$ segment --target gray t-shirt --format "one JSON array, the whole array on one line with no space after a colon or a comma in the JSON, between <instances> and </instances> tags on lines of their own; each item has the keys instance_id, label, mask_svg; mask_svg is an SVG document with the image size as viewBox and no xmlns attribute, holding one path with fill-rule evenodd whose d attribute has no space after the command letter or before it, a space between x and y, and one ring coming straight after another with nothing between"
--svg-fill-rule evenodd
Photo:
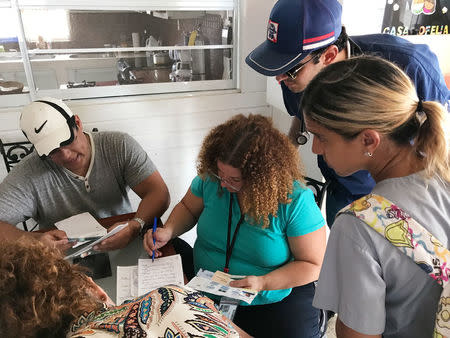
<instances>
[{"instance_id":1,"label":"gray t-shirt","mask_svg":"<svg viewBox=\"0 0 450 338\"><path fill-rule=\"evenodd\" d=\"M22 160L7 176L0 184L0 220L12 224L17 224L29 218L34 218L42 227L48 227L58 221L82 212L90 212L96 219L131 212L131 206L127 193L130 187L133 188L157 170L155 166L141 146L128 134L117 132L99 132L90 134L93 154L89 170L85 177L78 176L48 159L41 160L35 151Z\"/></svg>"},{"instance_id":2,"label":"gray t-shirt","mask_svg":"<svg viewBox=\"0 0 450 338\"><path fill-rule=\"evenodd\" d=\"M320 275L313 306L334 311L345 325L363 334L383 334L383 337L432 337L436 310L442 288L407 256L367 225L353 216L344 214L337 217L330 233L325 258ZM387 179L377 184L372 192L390 200L408 213L448 248L450 235L450 185L435 179L425 180L420 172L406 177Z\"/></svg>"}]
</instances>

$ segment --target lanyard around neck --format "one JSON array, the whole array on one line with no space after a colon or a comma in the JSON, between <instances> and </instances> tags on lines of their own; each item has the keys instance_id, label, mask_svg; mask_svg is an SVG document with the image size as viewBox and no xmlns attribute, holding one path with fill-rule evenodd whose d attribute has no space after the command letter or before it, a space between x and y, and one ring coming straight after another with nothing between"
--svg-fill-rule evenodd
<instances>
[{"instance_id":1,"label":"lanyard around neck","mask_svg":"<svg viewBox=\"0 0 450 338\"><path fill-rule=\"evenodd\" d=\"M232 213L232 207L233 195L235 194L230 194L229 214L228 223L227 243L226 246L226 257L224 270L225 274L229 272L229 263L235 243L238 231L239 231L240 226L243 221L244 217L244 215L242 214L236 226L231 243L230 242L231 231Z\"/></svg>"}]
</instances>

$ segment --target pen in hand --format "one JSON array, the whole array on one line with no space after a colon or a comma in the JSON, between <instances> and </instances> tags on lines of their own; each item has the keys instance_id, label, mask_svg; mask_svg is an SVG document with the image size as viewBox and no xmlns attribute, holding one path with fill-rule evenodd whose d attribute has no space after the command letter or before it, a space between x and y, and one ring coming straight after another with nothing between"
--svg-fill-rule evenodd
<instances>
[{"instance_id":1,"label":"pen in hand","mask_svg":"<svg viewBox=\"0 0 450 338\"><path fill-rule=\"evenodd\" d=\"M152 235L153 239L153 245L155 245L155 239L154 235L156 231L157 223L157 217L155 217L154 220L153 227L153 231ZM155 254L155 249L153 249L152 252L152 262L154 262Z\"/></svg>"}]
</instances>

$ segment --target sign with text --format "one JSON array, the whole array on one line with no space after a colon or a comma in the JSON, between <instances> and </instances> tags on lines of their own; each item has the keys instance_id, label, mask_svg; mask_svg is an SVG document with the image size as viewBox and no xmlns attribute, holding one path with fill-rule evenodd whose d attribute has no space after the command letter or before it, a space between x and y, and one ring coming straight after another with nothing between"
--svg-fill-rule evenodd
<instances>
[{"instance_id":1,"label":"sign with text","mask_svg":"<svg viewBox=\"0 0 450 338\"><path fill-rule=\"evenodd\" d=\"M382 26L382 33L400 36L403 35L436 35L449 34L450 20L450 0L386 0L385 9Z\"/></svg>"}]
</instances>

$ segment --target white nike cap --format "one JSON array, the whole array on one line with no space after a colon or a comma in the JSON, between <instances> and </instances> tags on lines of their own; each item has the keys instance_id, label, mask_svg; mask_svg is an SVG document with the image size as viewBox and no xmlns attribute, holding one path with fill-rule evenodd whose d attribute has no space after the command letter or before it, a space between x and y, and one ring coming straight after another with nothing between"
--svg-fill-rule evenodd
<instances>
[{"instance_id":1,"label":"white nike cap","mask_svg":"<svg viewBox=\"0 0 450 338\"><path fill-rule=\"evenodd\" d=\"M49 155L50 152L60 147L71 143L74 138L74 134L75 120L74 115L68 106L62 100L51 98L44 98L33 102L24 107L21 113L20 122L20 127L27 138L34 146L37 152L41 157Z\"/></svg>"}]
</instances>

